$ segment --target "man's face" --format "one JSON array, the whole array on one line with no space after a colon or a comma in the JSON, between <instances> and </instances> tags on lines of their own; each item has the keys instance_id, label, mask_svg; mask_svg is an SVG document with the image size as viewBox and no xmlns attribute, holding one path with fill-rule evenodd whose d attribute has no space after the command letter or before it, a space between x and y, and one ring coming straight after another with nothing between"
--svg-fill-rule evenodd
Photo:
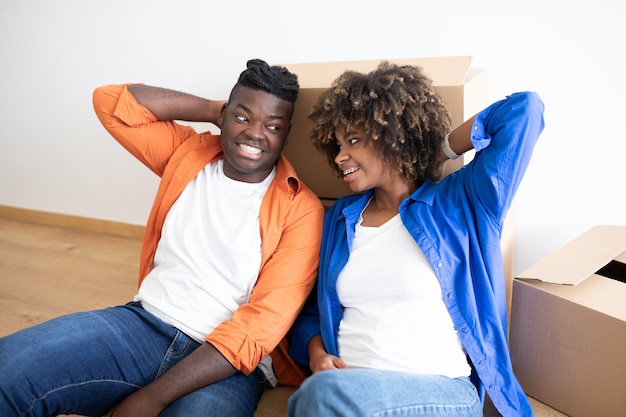
<instances>
[{"instance_id":1,"label":"man's face","mask_svg":"<svg viewBox=\"0 0 626 417\"><path fill-rule=\"evenodd\" d=\"M260 182L270 173L280 156L290 129L290 120L293 110L293 105L289 102L266 92L245 87L237 87L231 96L230 102L223 109L220 122L221 128L221 143L224 153L224 172L226 176L238 181L253 183Z\"/></svg>"}]
</instances>

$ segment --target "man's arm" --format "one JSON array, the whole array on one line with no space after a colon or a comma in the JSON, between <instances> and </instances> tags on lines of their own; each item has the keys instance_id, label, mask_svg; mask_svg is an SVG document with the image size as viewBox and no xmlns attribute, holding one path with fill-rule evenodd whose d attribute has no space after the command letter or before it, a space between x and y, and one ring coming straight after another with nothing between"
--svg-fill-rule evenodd
<instances>
[{"instance_id":1,"label":"man's arm","mask_svg":"<svg viewBox=\"0 0 626 417\"><path fill-rule=\"evenodd\" d=\"M206 99L189 94L163 88L144 85L142 84L134 84L128 86L128 91L133 95L137 102L147 108L160 120L181 120L195 122L210 122L218 126L222 111L226 102Z\"/></svg>"},{"instance_id":2,"label":"man's arm","mask_svg":"<svg viewBox=\"0 0 626 417\"><path fill-rule=\"evenodd\" d=\"M236 370L211 344L205 343L159 378L150 384L127 397L110 411L107 417L136 417L149 416L154 417L159 416L162 411L174 401L191 392L226 378L234 374Z\"/></svg>"},{"instance_id":3,"label":"man's arm","mask_svg":"<svg viewBox=\"0 0 626 417\"><path fill-rule=\"evenodd\" d=\"M185 94L153 87L129 84L107 85L96 88L93 93L93 103L96 114L102 125L112 137L129 152L157 175L161 177L170 158L181 143L198 134L193 127L175 122L184 119L204 120L219 126L220 110L225 102L207 100ZM179 117L181 119L160 120L157 115L162 118ZM145 105L141 105L131 89ZM167 99L168 95L174 97L172 100Z\"/></svg>"}]
</instances>

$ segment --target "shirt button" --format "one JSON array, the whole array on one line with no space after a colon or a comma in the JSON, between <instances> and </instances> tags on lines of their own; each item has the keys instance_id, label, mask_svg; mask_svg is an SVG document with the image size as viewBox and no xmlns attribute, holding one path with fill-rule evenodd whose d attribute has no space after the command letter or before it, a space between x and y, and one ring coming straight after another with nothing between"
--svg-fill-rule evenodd
<instances>
[{"instance_id":1,"label":"shirt button","mask_svg":"<svg viewBox=\"0 0 626 417\"><path fill-rule=\"evenodd\" d=\"M476 131L479 129L477 128L479 127L475 126L472 128Z\"/></svg>"},{"instance_id":2,"label":"shirt button","mask_svg":"<svg viewBox=\"0 0 626 417\"><path fill-rule=\"evenodd\" d=\"M447 294L448 299L449 298L453 298L453 294L451 292Z\"/></svg>"},{"instance_id":3,"label":"shirt button","mask_svg":"<svg viewBox=\"0 0 626 417\"><path fill-rule=\"evenodd\" d=\"M465 326L462 330L463 333L468 333L469 331L470 330L466 327Z\"/></svg>"},{"instance_id":4,"label":"shirt button","mask_svg":"<svg viewBox=\"0 0 626 417\"><path fill-rule=\"evenodd\" d=\"M438 268L441 268L443 266L441 262L438 262L437 265Z\"/></svg>"}]
</instances>

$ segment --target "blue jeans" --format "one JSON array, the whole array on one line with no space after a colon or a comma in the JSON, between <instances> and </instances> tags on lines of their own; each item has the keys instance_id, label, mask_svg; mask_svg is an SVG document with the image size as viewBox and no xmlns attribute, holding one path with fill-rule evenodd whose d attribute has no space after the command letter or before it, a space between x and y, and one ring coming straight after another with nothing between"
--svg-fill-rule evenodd
<instances>
[{"instance_id":1,"label":"blue jeans","mask_svg":"<svg viewBox=\"0 0 626 417\"><path fill-rule=\"evenodd\" d=\"M474 386L468 378L450 378L441 376L425 375L367 369L343 369L323 371L308 377L301 386L290 398L288 404L288 417L339 416L343 417L440 416L450 416L483 417L483 411L481 401Z\"/></svg>"},{"instance_id":2,"label":"blue jeans","mask_svg":"<svg viewBox=\"0 0 626 417\"><path fill-rule=\"evenodd\" d=\"M153 381L201 345L144 310L139 303L134 303L102 310L67 315L18 332L0 339L0 417L25 416L55 416L59 414L102 415L128 395ZM247 377L239 372L229 378L189 394L174 402L161 415L165 417L252 416L265 386L265 376L259 368Z\"/></svg>"}]
</instances>

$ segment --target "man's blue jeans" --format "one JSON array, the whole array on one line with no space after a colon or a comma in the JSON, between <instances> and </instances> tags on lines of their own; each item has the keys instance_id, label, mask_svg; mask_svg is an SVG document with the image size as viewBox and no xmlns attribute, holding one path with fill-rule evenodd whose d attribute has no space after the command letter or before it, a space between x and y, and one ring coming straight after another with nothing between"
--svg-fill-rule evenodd
<instances>
[{"instance_id":1,"label":"man's blue jeans","mask_svg":"<svg viewBox=\"0 0 626 417\"><path fill-rule=\"evenodd\" d=\"M366 369L340 369L320 372L309 377L291 397L288 404L288 417L311 417L315 416L332 417L338 416L349 417L435 416L440 417L447 416L482 417L483 413L481 401L475 387L468 378L448 378L448 377Z\"/></svg>"},{"instance_id":2,"label":"man's blue jeans","mask_svg":"<svg viewBox=\"0 0 626 417\"><path fill-rule=\"evenodd\" d=\"M55 416L59 414L102 415L128 395L153 381L201 345L178 330L166 324L143 309L138 302L127 305L89 312L70 314L24 330L0 339L0 417L25 416ZM161 416L167 417L224 416L252 416L265 386L265 376L259 368L249 376L238 373L229 378L183 397L168 407Z\"/></svg>"}]
</instances>

